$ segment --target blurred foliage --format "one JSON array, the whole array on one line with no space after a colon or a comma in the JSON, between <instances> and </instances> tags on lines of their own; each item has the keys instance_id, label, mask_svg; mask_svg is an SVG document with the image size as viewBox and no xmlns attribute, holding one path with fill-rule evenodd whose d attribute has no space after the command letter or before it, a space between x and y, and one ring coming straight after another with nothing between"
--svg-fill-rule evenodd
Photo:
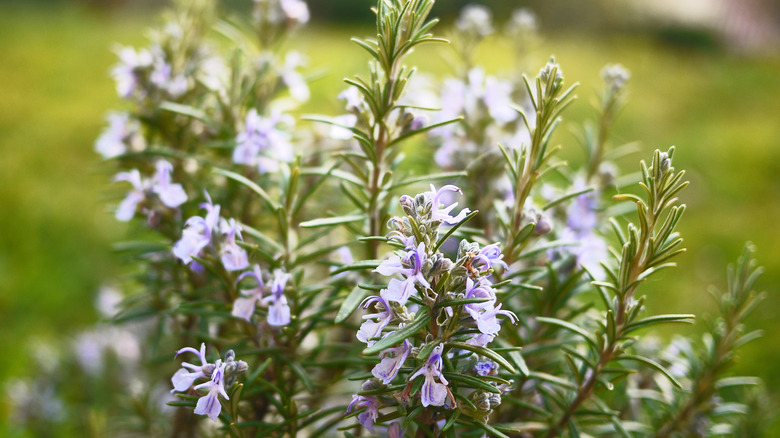
<instances>
[{"instance_id":1,"label":"blurred foliage","mask_svg":"<svg viewBox=\"0 0 780 438\"><path fill-rule=\"evenodd\" d=\"M67 346L67 336L96 319L91 302L100 284L120 272L109 245L123 231L106 209L110 176L102 173L92 146L104 122L104 112L118 103L108 71L116 59L111 51L112 43L139 44L150 19L144 9L97 9L84 2L60 4L33 2L24 6L4 4L0 20L0 53L4 54L0 75L0 153L0 207L0 349L8 359L0 374L0 383L15 375L33 375L26 363L27 347L40 338ZM706 285L724 283L722 267L737 254L747 238L758 245L757 257L768 270L763 282L770 295L749 326L767 331L763 341L747 345L736 369L762 377L776 397L780 386L780 350L766 347L780 344L780 332L775 314L780 307L780 243L776 228L780 218L780 103L776 98L780 93L780 59L746 59L689 45L681 47L636 35L572 34L545 23L547 5L539 4L545 41L533 54L539 66L553 52L569 77L581 79L580 98L569 110L569 119L595 118L593 102L600 69L605 63L620 62L632 71L629 100L613 131L617 142L641 139L643 152L675 143L677 166L688 169L691 185L682 198L689 208L681 229L691 251L678 260L680 267L647 284L647 295L659 294L664 298L648 300L649 313L715 313L715 304L706 293ZM310 56L310 66L328 73L312 83L312 100L304 112L335 113L341 105L333 97L345 87L340 78L364 69L360 51L347 37L366 32L331 28L313 28L294 43ZM365 20L368 0L312 2L318 13L342 16L346 10ZM503 41L488 41L478 58L488 69L500 73L507 62ZM563 155L570 160L584 159L573 132L579 127L564 123L556 138L564 147ZM421 71L450 74L442 57L411 57ZM419 147L407 153L429 158L432 152ZM632 170L638 158L633 155L620 164ZM555 6L564 16L578 10ZM465 2L439 2L455 9ZM686 334L697 327L679 329ZM676 287L659 289L660 283ZM0 404L0 419L6 408ZM1 424L0 435L8 436Z\"/></svg>"}]
</instances>

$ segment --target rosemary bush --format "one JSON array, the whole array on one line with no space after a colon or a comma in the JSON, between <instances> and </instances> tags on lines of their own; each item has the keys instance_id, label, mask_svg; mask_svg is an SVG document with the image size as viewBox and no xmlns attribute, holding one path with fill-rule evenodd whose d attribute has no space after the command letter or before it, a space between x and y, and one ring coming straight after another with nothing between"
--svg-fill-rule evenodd
<instances>
[{"instance_id":1,"label":"rosemary bush","mask_svg":"<svg viewBox=\"0 0 780 438\"><path fill-rule=\"evenodd\" d=\"M287 49L286 38L310 19L303 0L255 0L252 17L218 18L215 0L178 0L146 48L117 48L120 62L112 71L125 110L108 115L109 125L95 144L126 196L114 204L116 219L130 223L129 238L115 245L129 267L120 292L108 289L101 297L109 323L83 335L78 343L85 382L132 390L108 398L110 418L89 422L92 434L118 436L498 436L758 436L763 425L761 384L757 379L728 373L738 348L761 333L744 333L743 320L763 299L752 290L759 275L749 245L729 274L728 288L712 294L720 310L701 339L677 337L668 342L651 334L658 324L692 324L694 314L646 314L641 284L670 267L685 249L676 229L685 209L678 198L687 185L684 171L674 168L674 147L657 150L639 165L640 174L620 175L613 160L635 152L633 145L614 145L608 133L624 101L629 73L619 65L605 66L596 122L583 123L584 163L578 168L558 159L555 133L576 90L553 57L535 73L508 72L506 79L488 75L473 60L482 40L498 29L486 7L468 5L445 38L436 36L437 21L428 17L434 0L378 0L375 37L353 40L365 54L369 73L345 79L345 114L299 116L298 107L310 97L303 55ZM405 63L412 50L450 50L454 76L435 83ZM537 37L533 13L518 9L506 25L520 69L530 69L523 57ZM43 432L62 408L29 401L17 407ZM409 147L431 148L432 162L410 166L403 158Z\"/></svg>"}]
</instances>

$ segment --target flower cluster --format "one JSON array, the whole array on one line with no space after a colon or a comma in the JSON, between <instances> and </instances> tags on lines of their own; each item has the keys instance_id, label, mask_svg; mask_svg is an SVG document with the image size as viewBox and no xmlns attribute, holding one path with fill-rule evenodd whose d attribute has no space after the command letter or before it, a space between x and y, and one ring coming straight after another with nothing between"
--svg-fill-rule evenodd
<instances>
[{"instance_id":1,"label":"flower cluster","mask_svg":"<svg viewBox=\"0 0 780 438\"><path fill-rule=\"evenodd\" d=\"M373 308L374 312L363 316L364 321L357 334L357 339L371 347L418 320L421 315L430 315L431 321L429 326L379 351L380 362L371 370L375 380L369 380L364 386L388 385L396 378L408 360L413 359L418 363L418 369L407 376L408 386L421 377L420 403L424 407L442 407L452 409L457 405L449 380L445 377L444 356L448 355L454 362L457 355L448 342L465 342L460 344L483 348L498 334L501 327L499 316L516 323L517 319L512 311L502 310L489 278L498 267L505 267L500 250L496 244L480 248L480 244L461 241L458 257L454 262L438 251L440 243L437 232L442 225L459 226L468 218L469 209L452 214L458 203L443 205L440 200L444 192L461 192L457 186L447 185L437 190L433 185L430 191L414 196L402 196L399 201L406 217L393 217L389 223L391 230L386 239L401 249L378 265L374 271L391 279L377 296L369 297L362 302L362 308ZM368 428L372 428L383 399L357 394L351 406L366 407L358 419ZM480 374L472 366L469 373Z\"/></svg>"},{"instance_id":2,"label":"flower cluster","mask_svg":"<svg viewBox=\"0 0 780 438\"><path fill-rule=\"evenodd\" d=\"M143 179L137 168L127 172L120 172L115 176L114 181L122 181L129 182L133 188L119 206L116 211L116 218L121 221L128 221L134 217L140 205L148 203L153 195L167 208L177 208L189 199L181 184L172 183L171 176L174 167L167 161L159 160L156 164L156 172L151 179ZM150 213L155 207L149 207Z\"/></svg>"},{"instance_id":3,"label":"flower cluster","mask_svg":"<svg viewBox=\"0 0 780 438\"><path fill-rule=\"evenodd\" d=\"M249 322L253 316L258 303L268 306L268 312L267 323L273 326L284 326L290 323L291 317L289 304L283 292L291 275L279 269L275 270L269 287L263 279L263 273L258 265L254 265L253 269L238 276L238 282L249 275L257 281L257 287L241 291L242 296L236 299L233 304L232 315L244 319ZM269 296L263 296L268 292Z\"/></svg>"},{"instance_id":4,"label":"flower cluster","mask_svg":"<svg viewBox=\"0 0 780 438\"><path fill-rule=\"evenodd\" d=\"M201 363L197 365L186 362L182 362L182 367L172 376L171 381L173 388L172 392L182 392L187 391L191 388L196 391L204 390L207 394L200 397L195 408L194 413L198 415L208 415L213 421L217 421L222 409L219 397L230 400L225 388L230 388L238 376L246 372L248 367L246 362L240 360L236 361L234 352L230 349L225 355L225 359L218 359L212 364L206 358L206 345L202 343L199 351L191 347L186 347L177 351L176 356L182 353L189 352L197 355ZM193 386L198 379L207 379L203 383Z\"/></svg>"},{"instance_id":5,"label":"flower cluster","mask_svg":"<svg viewBox=\"0 0 780 438\"><path fill-rule=\"evenodd\" d=\"M173 254L185 264L191 264L192 270L200 270L202 266L198 262L193 263L193 257L203 257L206 249L212 249L218 255L226 271L239 271L249 267L248 254L238 243L243 240L241 233L241 226L232 218L228 220L220 217L220 205L214 205L209 195L205 193L207 202L200 204L201 208L206 210L206 217L194 216L188 219L181 238L173 245Z\"/></svg>"},{"instance_id":6,"label":"flower cluster","mask_svg":"<svg viewBox=\"0 0 780 438\"><path fill-rule=\"evenodd\" d=\"M274 114L269 117L261 117L255 109L251 109L247 115L244 129L236 138L237 146L233 151L233 163L256 167L259 173L273 172L279 169L279 162L292 162L293 155L290 132L294 126L294 119L288 115Z\"/></svg>"}]
</instances>

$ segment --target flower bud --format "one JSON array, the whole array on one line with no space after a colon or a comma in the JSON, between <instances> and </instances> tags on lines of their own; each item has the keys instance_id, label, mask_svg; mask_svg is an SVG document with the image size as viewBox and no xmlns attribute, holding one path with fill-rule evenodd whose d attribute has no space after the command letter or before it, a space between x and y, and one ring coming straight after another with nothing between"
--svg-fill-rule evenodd
<instances>
[{"instance_id":1,"label":"flower bud","mask_svg":"<svg viewBox=\"0 0 780 438\"><path fill-rule=\"evenodd\" d=\"M407 195L402 195L399 201L402 208L405 213L410 216L414 217L416 213L415 210L415 204L414 199Z\"/></svg>"}]
</instances>

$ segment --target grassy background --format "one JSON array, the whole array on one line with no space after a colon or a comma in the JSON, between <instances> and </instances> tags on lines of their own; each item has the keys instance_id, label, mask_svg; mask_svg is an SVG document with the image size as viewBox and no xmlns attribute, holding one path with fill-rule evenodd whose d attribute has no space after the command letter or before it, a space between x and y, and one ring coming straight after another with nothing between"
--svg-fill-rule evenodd
<instances>
[{"instance_id":1,"label":"grassy background","mask_svg":"<svg viewBox=\"0 0 780 438\"><path fill-rule=\"evenodd\" d=\"M72 5L36 9L5 6L0 17L0 183L0 349L6 359L0 370L0 383L10 376L33 374L25 360L27 348L39 339L67 342L67 335L95 320L92 302L99 285L118 271L116 260L110 255L110 243L123 235L123 229L108 212L105 201L110 176L103 171L91 145L103 126L104 111L121 106L107 72L116 59L111 50L113 42L142 45L145 28L154 21L147 13L101 12ZM708 284L724 285L726 264L738 255L745 239L758 244L758 259L768 269L760 285L770 296L752 320L750 328L764 328L765 339L744 348L738 371L761 376L775 395L780 387L780 338L776 314L780 307L780 240L777 229L780 218L780 59L744 58L713 49L678 48L643 36L568 35L558 29L545 29L545 41L534 53L537 66L554 53L568 80L581 81L580 98L568 112L567 119L579 122L593 115L591 103L603 64L619 61L631 70L630 99L613 132L617 141L642 141L642 153L626 162L630 171L656 147L678 146L676 167L688 170L692 186L681 196L689 208L680 228L690 251L679 259L679 267L647 285L649 312L706 314L714 309L705 291ZM308 28L295 44L311 57L310 67L326 69L327 74L312 84L313 98L307 109L337 115L342 105L333 98L343 88L342 77L365 71L365 57L347 38L368 33L364 29ZM511 64L500 41L484 45L480 57L490 71L500 71ZM423 72L449 73L437 51L445 48L422 47L413 59ZM576 161L582 155L572 133L579 125L568 121L558 135L566 156ZM703 327L701 320L694 328L678 328L685 335Z\"/></svg>"}]
</instances>

